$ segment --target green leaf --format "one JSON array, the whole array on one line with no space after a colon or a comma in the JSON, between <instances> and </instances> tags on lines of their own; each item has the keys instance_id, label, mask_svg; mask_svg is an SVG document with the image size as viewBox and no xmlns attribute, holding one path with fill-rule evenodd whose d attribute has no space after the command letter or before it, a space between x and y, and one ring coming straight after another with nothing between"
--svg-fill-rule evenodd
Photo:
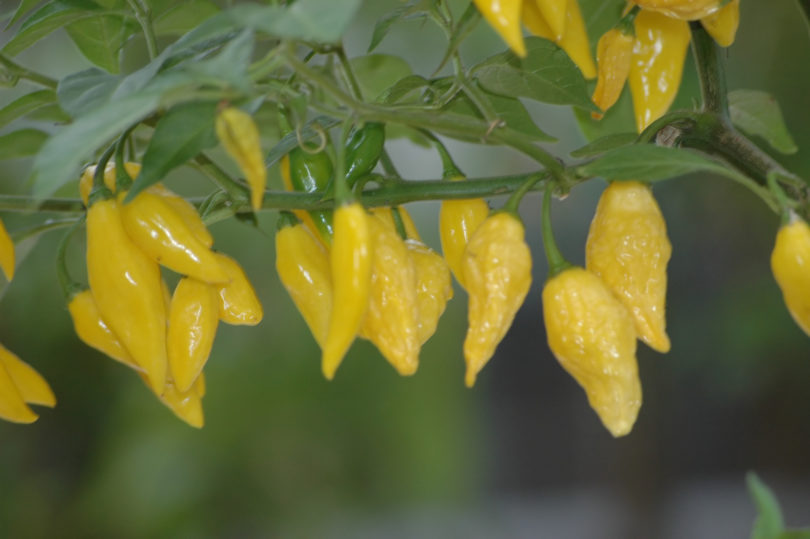
<instances>
[{"instance_id":1,"label":"green leaf","mask_svg":"<svg viewBox=\"0 0 810 539\"><path fill-rule=\"evenodd\" d=\"M392 11L384 15L377 21L373 30L372 37L367 52L371 52L377 47L387 34L392 26L399 21L414 18L414 16L423 17L427 14L421 6L425 3L420 0L412 0L411 2Z\"/></svg>"},{"instance_id":2,"label":"green leaf","mask_svg":"<svg viewBox=\"0 0 810 539\"><path fill-rule=\"evenodd\" d=\"M157 35L181 35L196 27L206 20L219 12L219 7L210 0L170 0L161 2L149 2L154 16L154 28Z\"/></svg>"},{"instance_id":3,"label":"green leaf","mask_svg":"<svg viewBox=\"0 0 810 539\"><path fill-rule=\"evenodd\" d=\"M141 171L130 189L127 200L131 200L137 194L148 187L160 181L173 169L183 164L203 150L215 146L217 141L214 124L218 102L194 102L173 107L158 123L143 158Z\"/></svg>"},{"instance_id":4,"label":"green leaf","mask_svg":"<svg viewBox=\"0 0 810 539\"><path fill-rule=\"evenodd\" d=\"M551 104L572 105L590 111L599 112L598 108L592 103L583 77L580 71L563 50L548 40L537 38L526 38L527 56L522 59L510 51L493 56L474 68L473 73L483 87L491 92L511 97L523 97Z\"/></svg>"},{"instance_id":5,"label":"green leaf","mask_svg":"<svg viewBox=\"0 0 810 539\"><path fill-rule=\"evenodd\" d=\"M638 134L634 133L618 133L609 135L599 138L588 144L574 151L572 151L570 155L575 158L582 158L595 156L616 148L632 144L638 139Z\"/></svg>"},{"instance_id":6,"label":"green leaf","mask_svg":"<svg viewBox=\"0 0 810 539\"><path fill-rule=\"evenodd\" d=\"M55 0L47 3L24 21L17 33L2 49L2 53L12 57L18 54L52 32L62 27L79 20L96 15L100 12L99 6L90 0Z\"/></svg>"},{"instance_id":7,"label":"green leaf","mask_svg":"<svg viewBox=\"0 0 810 539\"><path fill-rule=\"evenodd\" d=\"M202 77L198 82L203 83L207 82L216 86L221 86L225 83L249 93L251 82L247 72L252 57L254 41L254 34L250 29L242 31L238 36L223 47L220 53L212 58L197 62L190 63L188 67L189 72Z\"/></svg>"},{"instance_id":8,"label":"green leaf","mask_svg":"<svg viewBox=\"0 0 810 539\"><path fill-rule=\"evenodd\" d=\"M375 99L382 95L389 88L398 81L412 74L411 68L405 60L398 56L382 54L372 54L353 58L350 62L363 94L368 97Z\"/></svg>"},{"instance_id":9,"label":"green leaf","mask_svg":"<svg viewBox=\"0 0 810 539\"><path fill-rule=\"evenodd\" d=\"M431 82L419 75L409 75L395 83L378 97L378 101L383 103L390 104L405 102L409 102L413 103L418 102L421 95L417 90L421 90L430 86Z\"/></svg>"},{"instance_id":10,"label":"green leaf","mask_svg":"<svg viewBox=\"0 0 810 539\"><path fill-rule=\"evenodd\" d=\"M24 116L31 112L44 106L56 102L56 93L52 90L40 90L25 95L19 98L0 110L0 127L4 126L16 119Z\"/></svg>"},{"instance_id":11,"label":"green leaf","mask_svg":"<svg viewBox=\"0 0 810 539\"><path fill-rule=\"evenodd\" d=\"M658 181L696 172L711 172L726 176L731 173L721 164L710 159L695 151L680 148L662 147L649 144L623 146L609 151L600 157L577 168L577 173L584 177L600 177L610 180L622 181L635 180L645 182Z\"/></svg>"},{"instance_id":12,"label":"green leaf","mask_svg":"<svg viewBox=\"0 0 810 539\"><path fill-rule=\"evenodd\" d=\"M67 32L82 54L92 63L111 73L116 73L120 71L119 59L121 50L127 39L136 31L137 27L134 22L121 16L113 15L100 15L74 22L66 27Z\"/></svg>"},{"instance_id":13,"label":"green leaf","mask_svg":"<svg viewBox=\"0 0 810 539\"><path fill-rule=\"evenodd\" d=\"M578 124L587 141L592 141L612 134L636 131L632 98L629 88L625 88L616 104L605 113L600 120L592 119L591 112L579 109L573 109Z\"/></svg>"},{"instance_id":14,"label":"green leaf","mask_svg":"<svg viewBox=\"0 0 810 539\"><path fill-rule=\"evenodd\" d=\"M33 195L39 198L48 196L68 181L76 177L80 165L92 156L94 151L110 141L131 125L153 112L160 102L160 94L156 92L145 92L104 104L82 116L49 139L42 147L34 160L33 173Z\"/></svg>"},{"instance_id":15,"label":"green leaf","mask_svg":"<svg viewBox=\"0 0 810 539\"><path fill-rule=\"evenodd\" d=\"M229 10L224 15L239 26L256 29L280 38L313 41L324 43L337 43L351 22L362 0L299 0L288 7L249 5L241 5Z\"/></svg>"},{"instance_id":16,"label":"green leaf","mask_svg":"<svg viewBox=\"0 0 810 539\"><path fill-rule=\"evenodd\" d=\"M120 83L121 78L107 73L97 68L91 68L70 75L61 80L57 88L57 93L61 107L73 117L77 117L96 108L108 100Z\"/></svg>"},{"instance_id":17,"label":"green leaf","mask_svg":"<svg viewBox=\"0 0 810 539\"><path fill-rule=\"evenodd\" d=\"M285 135L269 152L265 162L267 168L274 166L281 158L295 148L299 146L299 135L294 131ZM300 141L305 142L317 138L321 132L329 129L341 123L340 121L326 116L319 116L308 122L300 131ZM313 128L314 125L320 125L319 131Z\"/></svg>"},{"instance_id":18,"label":"green leaf","mask_svg":"<svg viewBox=\"0 0 810 539\"><path fill-rule=\"evenodd\" d=\"M33 121L41 121L53 123L68 123L71 121L71 117L60 107L58 103L52 103L54 104L46 105L33 111L27 115L27 118Z\"/></svg>"},{"instance_id":19,"label":"green leaf","mask_svg":"<svg viewBox=\"0 0 810 539\"><path fill-rule=\"evenodd\" d=\"M0 137L0 160L30 156L35 154L40 148L48 137L47 133L34 129L23 129L1 136Z\"/></svg>"},{"instance_id":20,"label":"green leaf","mask_svg":"<svg viewBox=\"0 0 810 539\"><path fill-rule=\"evenodd\" d=\"M782 514L777 500L773 493L758 477L755 473L749 472L746 476L746 480L749 491L757 507L758 515L753 527L751 539L777 539L784 529L784 524Z\"/></svg>"},{"instance_id":21,"label":"green leaf","mask_svg":"<svg viewBox=\"0 0 810 539\"><path fill-rule=\"evenodd\" d=\"M14 14L6 27L7 29L12 26L35 7L36 5L40 3L40 0L21 0L21 1Z\"/></svg>"},{"instance_id":22,"label":"green leaf","mask_svg":"<svg viewBox=\"0 0 810 539\"><path fill-rule=\"evenodd\" d=\"M736 90L729 93L729 103L732 123L749 135L762 137L775 149L784 154L791 154L796 153L798 149L786 126L779 104L773 96L765 92L752 90Z\"/></svg>"}]
</instances>

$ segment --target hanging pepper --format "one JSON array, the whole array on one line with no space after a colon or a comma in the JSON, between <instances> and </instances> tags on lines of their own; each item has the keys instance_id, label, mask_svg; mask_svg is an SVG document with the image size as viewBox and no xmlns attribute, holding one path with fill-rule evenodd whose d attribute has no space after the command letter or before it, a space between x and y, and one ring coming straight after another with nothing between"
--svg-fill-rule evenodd
<instances>
[{"instance_id":1,"label":"hanging pepper","mask_svg":"<svg viewBox=\"0 0 810 539\"><path fill-rule=\"evenodd\" d=\"M740 0L732 0L714 13L700 19L703 26L707 31L721 47L728 47L733 44L739 24L740 14Z\"/></svg>"},{"instance_id":2,"label":"hanging pepper","mask_svg":"<svg viewBox=\"0 0 810 539\"><path fill-rule=\"evenodd\" d=\"M201 372L194 384L188 391L180 392L171 380L167 381L164 391L158 394L150 384L148 379L141 374L141 378L149 389L153 391L161 402L167 407L180 419L192 427L200 429L204 426L204 417L202 405L202 400L205 390L204 374Z\"/></svg>"},{"instance_id":3,"label":"hanging pepper","mask_svg":"<svg viewBox=\"0 0 810 539\"><path fill-rule=\"evenodd\" d=\"M418 311L418 332L420 344L424 344L435 332L440 318L444 312L447 303L453 296L453 292L450 269L446 261L437 253L417 239L409 238L405 243L414 266L416 278L416 296Z\"/></svg>"},{"instance_id":4,"label":"hanging pepper","mask_svg":"<svg viewBox=\"0 0 810 539\"><path fill-rule=\"evenodd\" d=\"M283 157L280 163L280 168L285 187L288 191L304 192L309 193L325 191L334 174L332 162L328 154L324 151L309 153L297 146L287 155ZM311 211L295 210L294 213L324 245L330 245L333 233L333 210L317 210Z\"/></svg>"},{"instance_id":5,"label":"hanging pepper","mask_svg":"<svg viewBox=\"0 0 810 539\"><path fill-rule=\"evenodd\" d=\"M349 186L353 186L358 179L371 173L377 164L384 147L385 137L385 127L383 123L369 122L359 129L355 130L347 142L345 147L347 168L345 176Z\"/></svg>"},{"instance_id":6,"label":"hanging pepper","mask_svg":"<svg viewBox=\"0 0 810 539\"><path fill-rule=\"evenodd\" d=\"M333 303L330 315L329 326L322 350L322 369L326 379L332 379L343 358L361 327L369 302L372 260L372 243L367 214L362 206L356 202L340 205L335 211L333 244L330 253L330 264L333 286Z\"/></svg>"},{"instance_id":7,"label":"hanging pepper","mask_svg":"<svg viewBox=\"0 0 810 539\"><path fill-rule=\"evenodd\" d=\"M124 228L119 203L113 198L94 201L87 212L87 269L90 288L101 316L135 361L147 374L151 385L158 394L162 393L165 385L167 366L166 343L166 318L159 266L139 249L130 239Z\"/></svg>"},{"instance_id":8,"label":"hanging pepper","mask_svg":"<svg viewBox=\"0 0 810 539\"><path fill-rule=\"evenodd\" d=\"M56 398L47 381L31 366L1 344L0 345L0 363L9 375L25 403L39 405L53 408L56 404Z\"/></svg>"},{"instance_id":9,"label":"hanging pepper","mask_svg":"<svg viewBox=\"0 0 810 539\"><path fill-rule=\"evenodd\" d=\"M663 217L649 186L638 182L612 182L604 191L599 201L589 232L586 245L586 269L601 278L633 316L637 336L655 350L664 354L670 350L670 341L666 333L665 310L667 279L667 267L672 251Z\"/></svg>"},{"instance_id":10,"label":"hanging pepper","mask_svg":"<svg viewBox=\"0 0 810 539\"><path fill-rule=\"evenodd\" d=\"M367 313L361 329L361 334L373 342L383 355L401 376L413 375L417 371L420 347L419 320L416 273L413 261L405 244L398 234L377 217L369 216L367 222L373 248L370 288Z\"/></svg>"},{"instance_id":11,"label":"hanging pepper","mask_svg":"<svg viewBox=\"0 0 810 539\"><path fill-rule=\"evenodd\" d=\"M103 320L90 290L86 289L74 295L68 304L68 309L71 316L76 334L84 343L93 348L100 351L109 357L126 365L136 370L142 370L112 331L107 323Z\"/></svg>"},{"instance_id":12,"label":"hanging pepper","mask_svg":"<svg viewBox=\"0 0 810 539\"><path fill-rule=\"evenodd\" d=\"M200 375L210 355L216 333L219 317L219 297L214 287L190 277L186 277L181 279L176 287L170 303L167 336L167 355L174 384L179 392L184 393L188 391Z\"/></svg>"},{"instance_id":13,"label":"hanging pepper","mask_svg":"<svg viewBox=\"0 0 810 539\"><path fill-rule=\"evenodd\" d=\"M476 6L484 18L516 54L522 57L526 55L526 50L520 23L524 0L473 0Z\"/></svg>"},{"instance_id":14,"label":"hanging pepper","mask_svg":"<svg viewBox=\"0 0 810 539\"><path fill-rule=\"evenodd\" d=\"M400 220L406 238L416 239L421 241L418 231L411 217L405 208L399 205L395 208L385 207L380 207L375 207L371 209L371 214L382 220L391 230L398 231L397 219ZM393 216L396 212L397 217Z\"/></svg>"},{"instance_id":15,"label":"hanging pepper","mask_svg":"<svg viewBox=\"0 0 810 539\"><path fill-rule=\"evenodd\" d=\"M276 267L279 278L306 322L313 336L320 347L324 345L329 325L329 318L332 308L332 283L329 262L329 254L323 246L304 225L282 214L275 240L276 252Z\"/></svg>"},{"instance_id":16,"label":"hanging pepper","mask_svg":"<svg viewBox=\"0 0 810 539\"><path fill-rule=\"evenodd\" d=\"M527 295L531 282L531 255L524 238L524 228L518 217L510 213L498 212L487 218L474 233L464 253L462 264L464 279L469 296L468 317L468 329L464 345L464 353L467 366L465 381L468 387L472 387L478 374L494 353L497 346L506 334L517 312Z\"/></svg>"},{"instance_id":17,"label":"hanging pepper","mask_svg":"<svg viewBox=\"0 0 810 539\"><path fill-rule=\"evenodd\" d=\"M0 218L0 267L5 275L6 279L10 282L13 278L15 270L15 248L14 243L7 231L2 220Z\"/></svg>"},{"instance_id":18,"label":"hanging pepper","mask_svg":"<svg viewBox=\"0 0 810 539\"><path fill-rule=\"evenodd\" d=\"M600 39L597 46L597 54L598 74L597 83L592 100L604 112L611 108L618 100L622 92L631 68L634 43L634 36L627 31L632 31L632 26L627 27L614 28L605 33ZM592 113L593 119L602 119L602 114Z\"/></svg>"},{"instance_id":19,"label":"hanging pepper","mask_svg":"<svg viewBox=\"0 0 810 539\"><path fill-rule=\"evenodd\" d=\"M771 266L774 277L782 292L785 303L793 319L806 334L810 336L810 226L795 214L791 214L790 221L779 229L771 257Z\"/></svg>"},{"instance_id":20,"label":"hanging pepper","mask_svg":"<svg viewBox=\"0 0 810 539\"><path fill-rule=\"evenodd\" d=\"M636 39L633 51L633 58L628 80L633 99L637 128L640 132L667 112L675 98L680 86L686 56L691 37L689 25L686 21L671 18L656 12L643 10L635 17L635 31Z\"/></svg>"},{"instance_id":21,"label":"hanging pepper","mask_svg":"<svg viewBox=\"0 0 810 539\"><path fill-rule=\"evenodd\" d=\"M461 286L466 289L462 267L463 256L470 239L489 214L489 208L485 200L480 199L446 200L442 202L439 215L439 225L440 239L443 255L456 279Z\"/></svg>"},{"instance_id":22,"label":"hanging pepper","mask_svg":"<svg viewBox=\"0 0 810 539\"><path fill-rule=\"evenodd\" d=\"M10 374L4 365L0 361L0 419L16 423L30 424L36 421L38 417L26 403Z\"/></svg>"},{"instance_id":23,"label":"hanging pepper","mask_svg":"<svg viewBox=\"0 0 810 539\"><path fill-rule=\"evenodd\" d=\"M549 28L551 37L555 41L560 41L565 34L567 18L568 18L568 0L526 0L526 4L534 4L545 22ZM532 8L524 8L524 10Z\"/></svg>"},{"instance_id":24,"label":"hanging pepper","mask_svg":"<svg viewBox=\"0 0 810 539\"><path fill-rule=\"evenodd\" d=\"M722 4L722 0L633 0L635 4L645 9L662 14L669 17L687 21L690 20L698 20L717 12Z\"/></svg>"},{"instance_id":25,"label":"hanging pepper","mask_svg":"<svg viewBox=\"0 0 810 539\"><path fill-rule=\"evenodd\" d=\"M585 78L590 79L597 76L596 67L591 53L590 44L584 20L577 0L570 0L566 1L565 24L565 30L562 36L558 38L539 8L535 0L524 0L523 11L523 22L532 34L553 41L562 48L579 68Z\"/></svg>"},{"instance_id":26,"label":"hanging pepper","mask_svg":"<svg viewBox=\"0 0 810 539\"><path fill-rule=\"evenodd\" d=\"M266 186L266 170L263 159L260 136L258 129L251 116L238 108L232 107L224 107L218 113L215 125L217 136L228 154L234 159L244 175L251 191L251 205L254 211L258 211L261 207Z\"/></svg>"},{"instance_id":27,"label":"hanging pepper","mask_svg":"<svg viewBox=\"0 0 810 539\"><path fill-rule=\"evenodd\" d=\"M241 266L233 259L221 253L215 253L217 260L228 276L228 283L217 287L219 298L219 316L222 321L228 324L253 326L259 324L263 317L263 309L254 289Z\"/></svg>"}]
</instances>

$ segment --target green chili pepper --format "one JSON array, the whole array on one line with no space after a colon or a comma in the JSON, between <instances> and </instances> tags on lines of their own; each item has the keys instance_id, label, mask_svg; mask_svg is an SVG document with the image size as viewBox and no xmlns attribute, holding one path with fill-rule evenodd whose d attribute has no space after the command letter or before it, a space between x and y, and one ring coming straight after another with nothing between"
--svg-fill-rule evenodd
<instances>
[{"instance_id":1,"label":"green chili pepper","mask_svg":"<svg viewBox=\"0 0 810 539\"><path fill-rule=\"evenodd\" d=\"M383 149L385 138L385 128L383 123L366 123L363 127L354 131L346 146L347 165L346 178L349 185L353 185L358 179L368 174L375 168Z\"/></svg>"}]
</instances>

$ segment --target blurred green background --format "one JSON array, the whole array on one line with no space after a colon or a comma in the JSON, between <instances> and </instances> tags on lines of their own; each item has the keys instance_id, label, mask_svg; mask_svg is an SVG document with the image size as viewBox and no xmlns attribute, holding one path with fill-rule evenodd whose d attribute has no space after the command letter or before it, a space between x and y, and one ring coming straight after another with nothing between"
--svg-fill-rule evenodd
<instances>
[{"instance_id":1,"label":"blurred green background","mask_svg":"<svg viewBox=\"0 0 810 539\"><path fill-rule=\"evenodd\" d=\"M722 179L702 176L666 181L655 188L673 242L668 307L672 352L662 357L640 345L639 358L645 402L632 435L615 441L602 427L578 386L557 364L545 345L539 293L546 274L539 231L539 197L528 196L522 207L535 262L535 283L510 332L473 390L464 389L461 346L466 322L465 294L458 288L435 337L424 347L418 374L401 379L366 341L356 343L332 384L320 375L318 349L275 275L273 252L274 213L262 213L258 230L231 219L212 226L217 247L241 261L265 305L265 319L256 329L221 325L207 370L206 425L201 432L186 426L165 409L130 372L77 341L55 279L54 254L60 233L44 235L25 259L0 304L0 341L40 370L51 383L60 404L30 427L0 423L0 537L549 537L554 538L747 537L756 512L744 488L744 472L753 469L778 492L789 525L810 525L810 340L791 322L769 270L769 257L778 221L752 194ZM739 40L727 53L729 86L770 91L779 101L801 152L779 159L804 177L810 177L810 37L794 3L743 1ZM555 205L555 230L565 255L580 264L589 221L603 184L591 181ZM416 73L429 76L443 52L443 35L429 24L408 21L396 27L377 51L403 55ZM454 156L470 176L513 173L533 168L524 157L496 148L450 143ZM18 62L58 77L87 67L65 35L58 33L18 57ZM584 142L569 109L526 103L543 129L561 139L554 149L561 157ZM433 152L396 139L388 144L398 165L408 178L436 178L441 168ZM374 21L399 3L368 0L345 41L350 56L365 55ZM504 48L483 23L461 49L467 63L476 61ZM30 161L5 161L0 174L2 193L24 193ZM427 242L438 250L436 203L408 205ZM204 193L209 185L182 171L166 182L185 195ZM37 221L36 215L2 215L11 231ZM79 239L71 247L71 268L80 275L83 246ZM27 86L0 91L3 104L28 91Z\"/></svg>"}]
</instances>

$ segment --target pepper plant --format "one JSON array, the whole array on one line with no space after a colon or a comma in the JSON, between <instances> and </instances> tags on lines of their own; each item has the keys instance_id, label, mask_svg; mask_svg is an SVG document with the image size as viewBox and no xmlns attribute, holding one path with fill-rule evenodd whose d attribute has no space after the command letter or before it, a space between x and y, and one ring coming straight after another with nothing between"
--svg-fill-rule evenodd
<instances>
[{"instance_id":1,"label":"pepper plant","mask_svg":"<svg viewBox=\"0 0 810 539\"><path fill-rule=\"evenodd\" d=\"M276 237L277 272L322 350L321 371L332 380L357 336L371 341L401 376L417 372L421 346L432 336L452 294L451 274L468 297L468 333L462 348L470 388L506 334L531 287L532 263L528 242L540 239L524 226L517 209L527 192L544 191L543 240L551 271L542 296L550 351L581 386L605 427L616 437L630 433L643 400L635 355L637 339L661 354L671 349L665 319L667 268L672 248L650 183L694 173L708 173L740 183L783 219L771 262L788 310L805 333L810 331L810 241L808 184L752 139L754 135L782 154L797 152L774 99L757 89L728 91L724 70L725 49L733 46L742 8L740 0L563 0L410 0L378 19L365 54L349 55L341 42L362 4L361 0L298 0L237 3L202 0L179 4L157 0L22 2L5 15L8 39L0 51L0 76L22 92L0 111L2 159L31 157L29 188L24 195L0 194L0 212L35 212L42 220L31 228L7 231L0 222L0 266L9 282L15 271L15 242L65 228L55 262L78 338L135 371L151 391L179 417L197 428L203 425L204 370L219 322L256 326L264 310L238 262L219 251L207 226L232 217L256 224L256 212L280 212ZM576 194L576 186L599 178L609 181L589 232L585 268L571 267L555 244L549 215L551 198ZM44 378L5 348L0 357L0 418L26 424L38 418L28 404L53 406L57 401ZM439 29L447 39L430 73L413 73L399 56L374 53L391 29L415 19ZM529 173L470 178L444 145L449 140L500 147L527 155L537 166ZM27 68L21 53L62 26L87 61L87 68L59 78ZM441 179L411 181L407 167L396 168L385 141L400 138L435 149L444 167ZM526 101L571 107L588 144L566 155L554 151L555 126L528 113ZM441 249L424 244L404 205L425 200L443 200L439 218ZM181 167L192 169L209 195L185 200L162 183L169 173ZM65 257L79 231L87 232L87 286L66 268ZM472 31L489 32L492 49L483 61L469 62L464 51ZM690 54L701 86L699 100L678 99ZM182 277L172 293L163 279L170 271Z\"/></svg>"}]
</instances>

